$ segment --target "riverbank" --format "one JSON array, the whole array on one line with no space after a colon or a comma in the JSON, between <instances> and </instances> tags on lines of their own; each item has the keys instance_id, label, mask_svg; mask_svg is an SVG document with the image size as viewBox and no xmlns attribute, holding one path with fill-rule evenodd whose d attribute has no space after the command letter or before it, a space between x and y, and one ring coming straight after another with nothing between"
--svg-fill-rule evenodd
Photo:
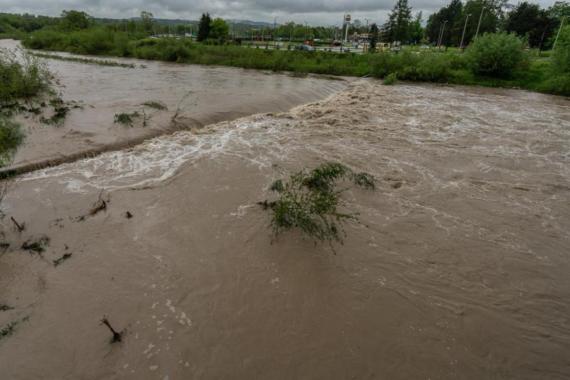
<instances>
[{"instance_id":1,"label":"riverbank","mask_svg":"<svg viewBox=\"0 0 570 380\"><path fill-rule=\"evenodd\" d=\"M164 38L141 38L137 39L126 33L96 28L69 33L46 30L27 35L23 42L27 48L84 54L139 58L143 59L207 65L217 65L276 71L286 71L303 75L309 73L360 77L367 76L382 78L394 73L400 80L423 82L429 82L492 87L519 88L540 92L570 96L570 77L554 72L549 59L527 54L528 63L517 69L512 75L495 77L477 75L471 69L471 64L464 54L457 50L443 52L433 51L403 51L399 53L390 52L374 54L344 54L324 52L311 52L263 49L253 49L230 45L209 45L192 42L186 39Z\"/></svg>"}]
</instances>

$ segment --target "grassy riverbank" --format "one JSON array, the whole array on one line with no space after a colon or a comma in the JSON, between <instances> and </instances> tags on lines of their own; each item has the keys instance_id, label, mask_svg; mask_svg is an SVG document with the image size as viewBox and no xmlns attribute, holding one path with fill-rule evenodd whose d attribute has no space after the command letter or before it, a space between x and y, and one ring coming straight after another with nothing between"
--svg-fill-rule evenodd
<instances>
[{"instance_id":1,"label":"grassy riverbank","mask_svg":"<svg viewBox=\"0 0 570 380\"><path fill-rule=\"evenodd\" d=\"M570 75L557 76L554 72L549 58L540 58L527 53L524 64L518 65L510 75L500 76L479 75L472 70L472 65L467 55L457 51L441 52L434 51L422 52L403 51L398 53L391 52L359 55L322 52L310 52L248 48L232 45L209 45L192 42L187 39L161 38L151 38L133 39L127 33L111 31L101 27L68 33L46 30L30 34L23 41L24 46L28 48L81 54L126 57L184 63L231 66L244 68L291 72L301 74L309 73L346 76L369 76L381 78L393 73L401 80L419 81L501 87L514 87L555 94L570 96Z\"/></svg>"}]
</instances>

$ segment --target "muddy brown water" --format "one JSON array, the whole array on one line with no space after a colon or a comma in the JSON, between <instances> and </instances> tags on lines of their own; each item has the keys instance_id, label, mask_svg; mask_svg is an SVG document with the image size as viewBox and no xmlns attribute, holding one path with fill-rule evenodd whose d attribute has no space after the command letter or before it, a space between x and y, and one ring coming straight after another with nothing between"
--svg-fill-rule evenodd
<instances>
[{"instance_id":1,"label":"muddy brown water","mask_svg":"<svg viewBox=\"0 0 570 380\"><path fill-rule=\"evenodd\" d=\"M0 374L7 379L413 379L566 379L570 377L570 100L520 91L422 85L384 86L375 81L360 81L324 100L278 114L253 116L151 140L132 148L31 173L13 182L3 203L5 213L27 223L25 232L18 234L4 218L5 231L12 246L0 258L0 301L15 308L0 314L0 322L20 321L12 335L0 341ZM275 179L306 166L310 167L325 161L338 161L373 174L379 179L377 191L352 190L344 194L347 207L359 213L361 224L347 224L345 245L336 247L336 254L292 231L272 242L268 215L254 203L269 197L268 186ZM18 250L22 242L46 234L51 240L42 257ZM110 332L98 322L106 315L117 330L125 330L123 343L110 345ZM107 211L79 220L100 196L109 201ZM72 257L56 267L51 263L68 251Z\"/></svg>"},{"instance_id":2,"label":"muddy brown water","mask_svg":"<svg viewBox=\"0 0 570 380\"><path fill-rule=\"evenodd\" d=\"M94 60L131 64L135 67L105 66L42 58L38 58L54 76L54 88L64 101L82 106L72 109L62 125L47 125L41 122L41 115L26 115L26 119L20 117L27 136L25 143L18 151L13 163L9 169L24 172L60 163L74 161L80 158L135 145L149 138L179 130L200 128L206 125L259 113L285 111L295 106L324 98L347 86L343 79L325 79L316 76L296 77L290 75L234 68L176 64L152 61L98 57L87 57ZM143 126L143 117L138 118L132 127L124 126L113 122L116 114L137 112L147 118L146 126ZM0 48L18 52L20 48L19 42L11 40L0 40ZM143 105L148 102L158 102L166 106L167 110L159 110ZM86 58L63 53L48 53L55 56Z\"/></svg>"}]
</instances>

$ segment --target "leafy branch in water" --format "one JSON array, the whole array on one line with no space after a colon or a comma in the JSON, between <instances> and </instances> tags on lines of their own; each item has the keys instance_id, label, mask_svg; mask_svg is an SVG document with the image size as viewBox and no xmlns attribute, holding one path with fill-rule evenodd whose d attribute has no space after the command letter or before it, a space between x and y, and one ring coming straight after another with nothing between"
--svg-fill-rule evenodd
<instances>
[{"instance_id":1,"label":"leafy branch in water","mask_svg":"<svg viewBox=\"0 0 570 380\"><path fill-rule=\"evenodd\" d=\"M121 113L115 114L114 119L114 123L123 125L124 126L133 127L136 120L142 119L142 127L147 127L149 119L143 108L142 114L137 111L134 111L130 113Z\"/></svg>"},{"instance_id":2,"label":"leafy branch in water","mask_svg":"<svg viewBox=\"0 0 570 380\"><path fill-rule=\"evenodd\" d=\"M343 223L348 220L357 220L356 214L339 212L338 207L342 201L340 197L345 190L336 190L338 183L343 180L352 182L356 186L371 190L375 189L375 178L367 173L356 173L346 166L339 163L325 163L312 170L303 170L291 175L288 180L277 180L270 186L270 190L278 195L277 200L258 203L265 209L273 212L271 225L275 236L294 228L298 228L306 235L318 241L325 242L343 242L344 231L342 227Z\"/></svg>"}]
</instances>

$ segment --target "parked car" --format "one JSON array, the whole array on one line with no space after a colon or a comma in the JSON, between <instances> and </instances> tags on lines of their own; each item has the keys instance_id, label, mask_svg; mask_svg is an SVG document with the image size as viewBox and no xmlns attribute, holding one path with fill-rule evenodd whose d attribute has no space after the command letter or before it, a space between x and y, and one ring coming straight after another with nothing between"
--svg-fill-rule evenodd
<instances>
[{"instance_id":1,"label":"parked car","mask_svg":"<svg viewBox=\"0 0 570 380\"><path fill-rule=\"evenodd\" d=\"M315 49L314 47L309 45L303 44L304 45L300 45L296 46L295 50L303 51L307 51L311 52L315 51Z\"/></svg>"}]
</instances>

